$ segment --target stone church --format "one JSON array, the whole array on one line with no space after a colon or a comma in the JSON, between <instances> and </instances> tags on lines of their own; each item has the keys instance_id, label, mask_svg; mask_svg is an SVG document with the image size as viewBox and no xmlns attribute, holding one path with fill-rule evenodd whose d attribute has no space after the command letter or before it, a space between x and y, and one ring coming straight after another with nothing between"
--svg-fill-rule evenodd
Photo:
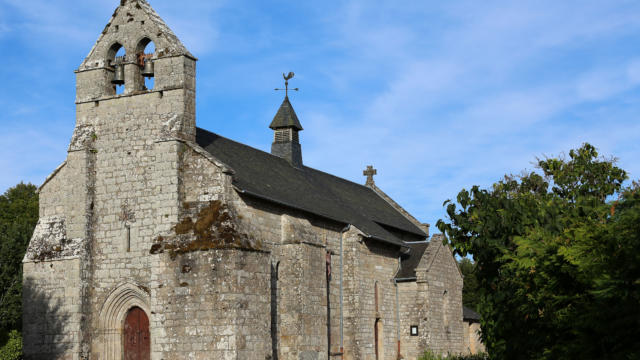
<instances>
[{"instance_id":1,"label":"stone church","mask_svg":"<svg viewBox=\"0 0 640 360\"><path fill-rule=\"evenodd\" d=\"M24 260L24 350L26 359L204 359L309 360L332 359L367 360L415 359L425 350L457 353L466 351L461 295L463 281L454 258L439 236L429 237L429 228L407 212L375 185L373 168L366 170L366 185L357 184L304 165L299 135L303 127L286 95L272 122L273 142L270 154L196 127L196 60L145 0L122 0L93 48L77 70L76 123L65 160L40 187L40 218Z\"/></svg>"}]
</instances>

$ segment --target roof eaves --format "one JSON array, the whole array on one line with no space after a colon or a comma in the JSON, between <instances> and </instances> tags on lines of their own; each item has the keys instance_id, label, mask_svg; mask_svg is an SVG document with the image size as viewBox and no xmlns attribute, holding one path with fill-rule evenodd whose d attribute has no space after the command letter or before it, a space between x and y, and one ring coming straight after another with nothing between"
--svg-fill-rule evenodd
<instances>
[{"instance_id":1,"label":"roof eaves","mask_svg":"<svg viewBox=\"0 0 640 360\"><path fill-rule=\"evenodd\" d=\"M274 199L270 197L263 195L247 190L241 188L235 184L232 184L234 189L241 194L245 194L254 197L274 203L280 205L298 210L324 218L330 220L343 224L348 225L344 221L334 218L321 214L316 213L282 201Z\"/></svg>"},{"instance_id":2,"label":"roof eaves","mask_svg":"<svg viewBox=\"0 0 640 360\"><path fill-rule=\"evenodd\" d=\"M409 248L410 247L404 244L405 243L400 243L384 239L379 237L366 234L365 235L366 238L374 240L383 242L389 244L395 245L405 249Z\"/></svg>"},{"instance_id":3,"label":"roof eaves","mask_svg":"<svg viewBox=\"0 0 640 360\"><path fill-rule=\"evenodd\" d=\"M397 227L393 225L391 225L379 220L371 220L375 223L381 226L388 227L396 230L405 232L413 234L419 236L427 238L428 235L421 230L423 229L419 229L420 231L421 232L411 231L407 229L402 229Z\"/></svg>"},{"instance_id":4,"label":"roof eaves","mask_svg":"<svg viewBox=\"0 0 640 360\"><path fill-rule=\"evenodd\" d=\"M423 236L428 237L430 234L423 229L424 224L419 221L405 209L388 195L378 187L374 184L366 186L371 189L377 195L385 201L414 225L420 230Z\"/></svg>"},{"instance_id":5,"label":"roof eaves","mask_svg":"<svg viewBox=\"0 0 640 360\"><path fill-rule=\"evenodd\" d=\"M281 201L247 190L241 188L235 184L232 185L234 189L241 194L245 194L254 197L264 200L287 207L302 211L311 214L342 224L349 225L355 225L353 224L348 224L342 220L318 213ZM379 237L375 236L362 232L364 237L372 240L379 241L389 244L398 246L402 248L409 248L407 245Z\"/></svg>"}]
</instances>

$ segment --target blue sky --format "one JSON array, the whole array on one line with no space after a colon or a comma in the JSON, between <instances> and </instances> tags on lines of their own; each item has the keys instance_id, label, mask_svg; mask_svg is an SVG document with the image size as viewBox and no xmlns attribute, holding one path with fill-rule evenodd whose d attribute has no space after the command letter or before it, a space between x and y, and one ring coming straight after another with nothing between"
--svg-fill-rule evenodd
<instances>
[{"instance_id":1,"label":"blue sky","mask_svg":"<svg viewBox=\"0 0 640 360\"><path fill-rule=\"evenodd\" d=\"M283 97L272 88L282 86L281 72L296 72L292 85L302 89L290 97L305 130L300 134L306 165L364 184L363 169L371 163L378 169L377 184L422 221L433 223L444 214L442 202L474 184L488 186L506 174L532 168L534 158L562 153L590 141L606 156L615 156L634 180L640 177L640 100L640 2L623 0L579 1L403 1L354 0L332 1L204 0L149 0L151 4L198 59L197 125L268 152L272 136L269 124ZM73 72L88 53L119 1L115 0L0 0L0 170L0 192L23 180L38 184L64 160L74 125L75 78Z\"/></svg>"}]
</instances>

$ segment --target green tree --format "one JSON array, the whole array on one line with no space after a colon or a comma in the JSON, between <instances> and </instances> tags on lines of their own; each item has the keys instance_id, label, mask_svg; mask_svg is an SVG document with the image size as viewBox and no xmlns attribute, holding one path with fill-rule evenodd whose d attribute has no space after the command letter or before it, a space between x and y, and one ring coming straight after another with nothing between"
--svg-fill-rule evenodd
<instances>
[{"instance_id":1,"label":"green tree","mask_svg":"<svg viewBox=\"0 0 640 360\"><path fill-rule=\"evenodd\" d=\"M22 359L22 349L23 347L21 334L16 330L12 330L8 335L8 339L5 345L0 347L0 360L18 360Z\"/></svg>"},{"instance_id":2,"label":"green tree","mask_svg":"<svg viewBox=\"0 0 640 360\"><path fill-rule=\"evenodd\" d=\"M594 146L586 144L569 153L569 158L550 158L538 160L539 173L529 172L517 177L508 176L487 190L474 186L470 191L462 190L457 197L457 203L445 202L449 221L438 220L437 227L446 234L456 253L463 256L471 253L477 267L480 299L478 310L482 316L482 337L493 359L640 359L640 278L640 196L637 187L623 189L622 185L627 177L626 172L616 166L613 160L600 158Z\"/></svg>"},{"instance_id":3,"label":"green tree","mask_svg":"<svg viewBox=\"0 0 640 360\"><path fill-rule=\"evenodd\" d=\"M6 191L0 198L0 344L6 339L10 330L21 330L22 300L22 260L38 219L38 196L34 185L21 183Z\"/></svg>"},{"instance_id":4,"label":"green tree","mask_svg":"<svg viewBox=\"0 0 640 360\"><path fill-rule=\"evenodd\" d=\"M476 274L476 267L474 263L467 257L463 257L458 261L459 267L464 277L463 289L463 293L462 297L463 305L475 311L479 303L479 286Z\"/></svg>"}]
</instances>

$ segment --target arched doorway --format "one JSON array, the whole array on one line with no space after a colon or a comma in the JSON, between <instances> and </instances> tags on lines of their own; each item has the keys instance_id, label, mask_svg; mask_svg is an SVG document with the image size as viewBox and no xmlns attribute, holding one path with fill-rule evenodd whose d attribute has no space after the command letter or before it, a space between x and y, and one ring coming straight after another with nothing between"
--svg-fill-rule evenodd
<instances>
[{"instance_id":1,"label":"arched doorway","mask_svg":"<svg viewBox=\"0 0 640 360\"><path fill-rule=\"evenodd\" d=\"M140 307L134 307L129 310L125 319L124 330L124 360L150 360L150 344L149 321L145 312Z\"/></svg>"}]
</instances>

